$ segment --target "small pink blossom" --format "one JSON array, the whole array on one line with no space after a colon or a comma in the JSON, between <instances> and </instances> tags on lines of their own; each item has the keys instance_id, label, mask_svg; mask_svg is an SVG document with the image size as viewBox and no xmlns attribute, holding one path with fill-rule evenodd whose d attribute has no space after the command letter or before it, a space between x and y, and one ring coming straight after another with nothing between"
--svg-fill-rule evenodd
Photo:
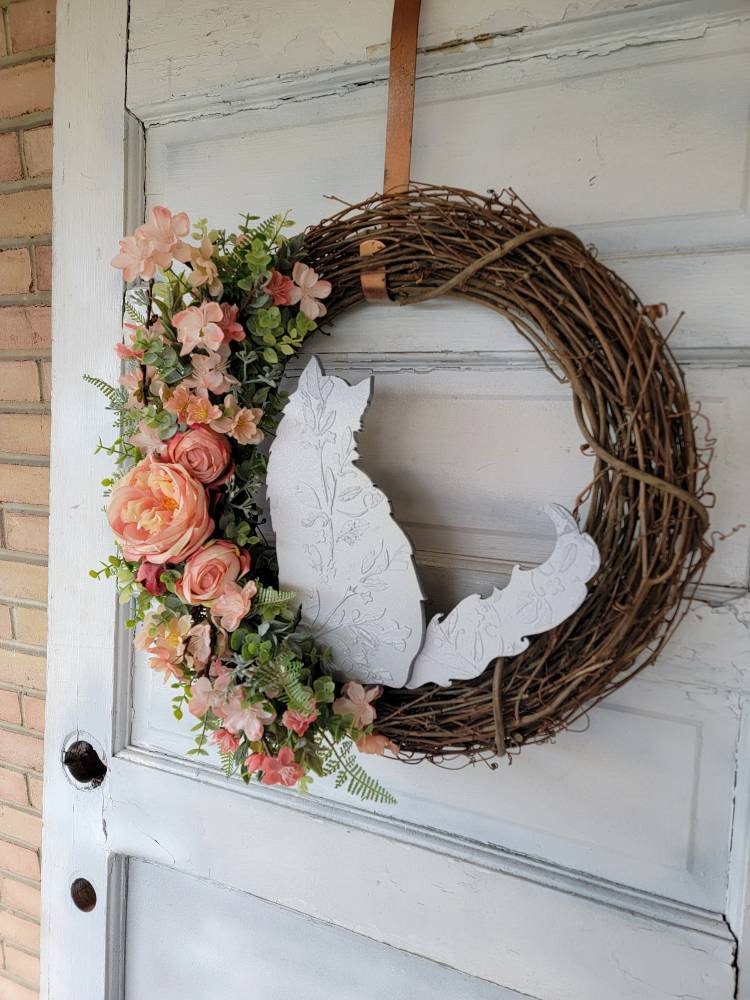
<instances>
[{"instance_id":1,"label":"small pink blossom","mask_svg":"<svg viewBox=\"0 0 750 1000\"><path fill-rule=\"evenodd\" d=\"M216 698L210 679L206 676L202 676L192 682L190 689L190 698L188 704L188 711L196 717L201 718L212 708Z\"/></svg>"},{"instance_id":2,"label":"small pink blossom","mask_svg":"<svg viewBox=\"0 0 750 1000\"><path fill-rule=\"evenodd\" d=\"M136 636L134 644L137 649L147 651L150 655L149 664L155 671L164 673L165 677L172 676L179 680L184 680L184 661L187 637L192 626L192 619L188 614L162 621L150 613L144 620L141 630Z\"/></svg>"},{"instance_id":3,"label":"small pink blossom","mask_svg":"<svg viewBox=\"0 0 750 1000\"><path fill-rule=\"evenodd\" d=\"M364 729L376 719L376 711L372 703L382 695L382 686L374 686L366 687L352 680L342 686L342 696L333 702L332 709L335 714L342 716L351 716L355 727L359 729Z\"/></svg>"},{"instance_id":4,"label":"small pink blossom","mask_svg":"<svg viewBox=\"0 0 750 1000\"><path fill-rule=\"evenodd\" d=\"M298 736L302 737L310 726L318 719L319 715L318 711L312 711L308 713L302 713L288 709L282 715L281 721L284 726L291 731L295 732Z\"/></svg>"},{"instance_id":5,"label":"small pink blossom","mask_svg":"<svg viewBox=\"0 0 750 1000\"><path fill-rule=\"evenodd\" d=\"M223 344L224 334L219 322L223 320L223 315L221 307L217 302L209 301L197 306L191 306L173 315L172 322L177 330L177 338L182 346L180 352L181 357L200 347L214 352Z\"/></svg>"},{"instance_id":6,"label":"small pink blossom","mask_svg":"<svg viewBox=\"0 0 750 1000\"><path fill-rule=\"evenodd\" d=\"M134 235L124 238L119 241L120 252L111 261L112 266L123 271L123 277L126 282L131 282L139 278L149 280L154 277L156 270L156 264L152 256L153 248L151 241Z\"/></svg>"},{"instance_id":7,"label":"small pink blossom","mask_svg":"<svg viewBox=\"0 0 750 1000\"><path fill-rule=\"evenodd\" d=\"M214 713L223 720L225 728L235 735L243 731L248 740L255 742L262 739L265 725L270 724L276 717L275 712L264 709L261 703L245 704L241 693L237 692L221 704L217 704L214 708Z\"/></svg>"},{"instance_id":8,"label":"small pink blossom","mask_svg":"<svg viewBox=\"0 0 750 1000\"><path fill-rule=\"evenodd\" d=\"M248 756L245 761L245 766L248 772L252 774L263 769L266 758L266 754L257 752Z\"/></svg>"},{"instance_id":9,"label":"small pink blossom","mask_svg":"<svg viewBox=\"0 0 750 1000\"><path fill-rule=\"evenodd\" d=\"M192 373L180 384L196 390L197 394L205 397L210 392L218 395L226 393L232 385L238 384L238 380L227 372L228 358L223 358L219 353L212 351L206 355L197 354L192 357Z\"/></svg>"},{"instance_id":10,"label":"small pink blossom","mask_svg":"<svg viewBox=\"0 0 750 1000\"><path fill-rule=\"evenodd\" d=\"M221 412L219 407L211 403L208 398L200 396L195 396L188 401L186 416L186 421L189 425L208 424L219 416Z\"/></svg>"},{"instance_id":11,"label":"small pink blossom","mask_svg":"<svg viewBox=\"0 0 750 1000\"><path fill-rule=\"evenodd\" d=\"M193 662L194 669L203 669L208 662L212 654L211 628L209 623L204 621L197 624L192 627L189 633L187 651L193 658Z\"/></svg>"},{"instance_id":12,"label":"small pink blossom","mask_svg":"<svg viewBox=\"0 0 750 1000\"><path fill-rule=\"evenodd\" d=\"M211 616L220 626L230 632L235 631L244 617L249 613L253 598L257 593L257 586L254 581L250 581L241 587L236 583L227 583L220 595L213 603L211 607Z\"/></svg>"},{"instance_id":13,"label":"small pink blossom","mask_svg":"<svg viewBox=\"0 0 750 1000\"><path fill-rule=\"evenodd\" d=\"M200 248L191 248L190 261L192 268L188 281L191 288L198 288L206 284L210 295L218 297L224 288L218 277L218 269L213 259L214 247L206 235L202 240Z\"/></svg>"},{"instance_id":14,"label":"small pink blossom","mask_svg":"<svg viewBox=\"0 0 750 1000\"><path fill-rule=\"evenodd\" d=\"M225 303L221 303L223 318L219 324L224 334L224 345L228 344L233 341L240 342L244 340L246 336L244 328L237 320L239 309L237 305Z\"/></svg>"},{"instance_id":15,"label":"small pink blossom","mask_svg":"<svg viewBox=\"0 0 750 1000\"><path fill-rule=\"evenodd\" d=\"M291 294L294 288L293 280L274 269L269 280L266 284L263 289L272 299L275 306L288 305L292 304Z\"/></svg>"},{"instance_id":16,"label":"small pink blossom","mask_svg":"<svg viewBox=\"0 0 750 1000\"><path fill-rule=\"evenodd\" d=\"M363 736L355 742L359 751L366 754L383 755L386 749L395 756L399 755L400 750L399 746L382 734L372 733Z\"/></svg>"},{"instance_id":17,"label":"small pink blossom","mask_svg":"<svg viewBox=\"0 0 750 1000\"><path fill-rule=\"evenodd\" d=\"M326 308L319 300L328 297L332 287L329 281L319 279L318 275L312 268L300 262L296 262L293 268L292 275L294 286L288 293L289 304L299 303L301 312L311 320L315 320L326 315Z\"/></svg>"},{"instance_id":18,"label":"small pink blossom","mask_svg":"<svg viewBox=\"0 0 750 1000\"><path fill-rule=\"evenodd\" d=\"M219 418L211 421L210 425L212 429L220 433L228 434L240 443L246 445L259 444L265 436L258 426L263 414L262 408L240 408L231 393L225 397L223 412Z\"/></svg>"},{"instance_id":19,"label":"small pink blossom","mask_svg":"<svg viewBox=\"0 0 750 1000\"><path fill-rule=\"evenodd\" d=\"M162 455L167 449L168 443L162 440L154 429L143 421L138 424L138 431L130 437L130 443L148 455L153 454Z\"/></svg>"},{"instance_id":20,"label":"small pink blossom","mask_svg":"<svg viewBox=\"0 0 750 1000\"><path fill-rule=\"evenodd\" d=\"M217 690L225 691L230 684L233 676L232 672L218 656L213 661L209 670L209 675L215 679L215 686ZM226 634L222 632L221 635L225 636Z\"/></svg>"},{"instance_id":21,"label":"small pink blossom","mask_svg":"<svg viewBox=\"0 0 750 1000\"><path fill-rule=\"evenodd\" d=\"M295 762L294 753L290 747L285 746L280 749L276 758L266 755L262 765L263 775L260 783L268 785L279 784L288 787L294 786L305 773L304 768Z\"/></svg>"},{"instance_id":22,"label":"small pink blossom","mask_svg":"<svg viewBox=\"0 0 750 1000\"><path fill-rule=\"evenodd\" d=\"M170 267L174 258L184 262L190 260L190 247L183 243L181 238L189 234L190 222L186 213L182 212L172 215L170 210L162 206L154 206L150 213L150 219L135 230L135 238L148 241L152 248L151 255L156 264L163 269Z\"/></svg>"},{"instance_id":23,"label":"small pink blossom","mask_svg":"<svg viewBox=\"0 0 750 1000\"><path fill-rule=\"evenodd\" d=\"M237 735L231 733L227 730L223 728L219 728L211 734L211 741L216 744L221 752L225 754L233 754L239 747L241 740Z\"/></svg>"}]
</instances>

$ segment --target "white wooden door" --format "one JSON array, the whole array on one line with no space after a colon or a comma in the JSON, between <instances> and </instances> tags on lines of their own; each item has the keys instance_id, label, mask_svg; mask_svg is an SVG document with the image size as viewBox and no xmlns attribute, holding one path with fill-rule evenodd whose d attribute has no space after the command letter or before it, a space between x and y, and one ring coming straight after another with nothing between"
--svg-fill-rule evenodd
<instances>
[{"instance_id":1,"label":"white wooden door","mask_svg":"<svg viewBox=\"0 0 750 1000\"><path fill-rule=\"evenodd\" d=\"M390 0L214 0L61 0L55 138L56 225L50 683L46 770L44 873L44 996L56 1000L195 1000L219 996L332 998L536 998L540 1000L726 1000L750 997L746 924L750 808L748 530L720 542L695 606L660 661L551 746L527 749L509 766L452 770L382 761L375 770L400 799L396 808L364 808L322 785L309 798L235 783L185 757L188 729L170 719L166 690L131 654L130 639L117 623L114 593L86 575L111 546L96 484L107 472L106 460L91 454L108 415L79 379L84 370L114 379L123 287L108 263L121 234L142 219L147 204L162 203L230 227L241 210L261 214L291 208L300 227L333 212L329 194L356 201L381 185ZM748 520L750 396L748 165L750 5L746 0L464 0L424 0L412 177L482 190L510 185L550 224L572 226L649 301L687 311L671 342L716 437L714 528L727 532ZM441 302L408 310L360 308L312 345L332 373L375 372L374 402L361 446L364 467L388 493L415 543L425 587L437 608L504 578L510 563L543 559L550 541L538 509L546 501L570 503L589 475L568 397L513 330L478 308ZM96 788L75 782L61 760L74 740L91 742L108 768ZM76 878L92 883L97 905L83 913L71 899Z\"/></svg>"}]
</instances>

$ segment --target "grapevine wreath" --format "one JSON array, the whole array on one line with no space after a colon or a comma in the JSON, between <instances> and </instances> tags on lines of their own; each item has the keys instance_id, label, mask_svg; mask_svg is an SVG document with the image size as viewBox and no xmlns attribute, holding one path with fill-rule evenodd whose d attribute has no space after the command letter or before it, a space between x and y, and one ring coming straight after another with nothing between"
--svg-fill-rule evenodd
<instances>
[{"instance_id":1,"label":"grapevine wreath","mask_svg":"<svg viewBox=\"0 0 750 1000\"><path fill-rule=\"evenodd\" d=\"M122 244L114 263L133 284L126 298L128 342L117 346L127 368L116 388L94 378L117 416L118 439L103 448L116 459L116 473L106 481L109 517L119 550L91 575L117 578L122 600L134 609L128 626L141 625L136 643L175 688L173 713L195 716L196 755L216 743L227 773L305 789L312 776L330 774L360 797L389 801L388 793L363 770L353 749L438 762L458 756L476 760L549 740L656 658L678 621L711 553L705 504L708 458L698 446L684 380L655 321L660 310L642 305L633 291L567 230L545 226L514 194L414 185L406 191L379 196L346 208L298 236L287 238L285 216L262 222L246 215L236 234L210 230L203 219L191 228L187 215L160 208ZM478 678L411 690L335 682L328 668L328 655L303 628L293 593L279 591L275 550L264 534L263 495L268 449L286 399L281 387L285 366L319 324L324 329L363 298L361 277L373 262L359 253L367 240L379 240L378 265L387 272L390 296L402 306L449 294L488 306L509 320L559 380L568 384L584 450L595 458L593 479L577 497L575 513L587 503L586 530L598 545L602 564L579 610L512 660L497 660Z\"/></svg>"}]
</instances>

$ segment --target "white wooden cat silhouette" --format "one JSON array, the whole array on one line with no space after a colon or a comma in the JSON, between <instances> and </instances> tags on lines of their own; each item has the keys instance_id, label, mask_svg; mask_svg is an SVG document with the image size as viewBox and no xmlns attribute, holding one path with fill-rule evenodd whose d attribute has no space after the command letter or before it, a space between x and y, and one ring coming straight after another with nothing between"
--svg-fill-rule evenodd
<instances>
[{"instance_id":1,"label":"white wooden cat silhouette","mask_svg":"<svg viewBox=\"0 0 750 1000\"><path fill-rule=\"evenodd\" d=\"M355 464L358 455L355 440L371 395L372 377L352 386L340 378L324 375L317 359L312 358L299 379L298 387L290 397L271 449L267 474L267 489L276 540L280 587L298 592L303 620L321 644L330 647L333 655L332 673L339 678L404 687L424 636L423 593L415 570L411 543L393 519L387 498Z\"/></svg>"},{"instance_id":2,"label":"white wooden cat silhouette","mask_svg":"<svg viewBox=\"0 0 750 1000\"><path fill-rule=\"evenodd\" d=\"M586 596L586 583L599 568L599 552L591 537L581 532L571 514L556 504L544 509L554 524L557 537L553 553L540 565L528 571L515 567L508 586L484 599L475 594L463 599L447 616L435 615L424 634L423 593L415 570L411 545L392 517L387 498L354 463L358 457L355 439L371 396L372 376L352 387L341 378L324 375L317 359L311 358L290 398L270 451L267 479L271 516L276 536L280 586L298 593L303 620L321 644L331 648L335 677L398 687L416 688L426 683L449 684L452 679L478 677L493 659L517 654L528 647L528 637L555 628L579 608Z\"/></svg>"}]
</instances>

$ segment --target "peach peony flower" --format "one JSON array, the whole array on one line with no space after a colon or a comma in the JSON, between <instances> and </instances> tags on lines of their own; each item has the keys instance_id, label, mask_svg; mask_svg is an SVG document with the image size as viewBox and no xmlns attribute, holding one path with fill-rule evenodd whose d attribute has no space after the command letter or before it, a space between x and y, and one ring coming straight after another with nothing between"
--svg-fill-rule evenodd
<instances>
[{"instance_id":1,"label":"peach peony flower","mask_svg":"<svg viewBox=\"0 0 750 1000\"><path fill-rule=\"evenodd\" d=\"M288 299L290 304L299 303L301 311L312 321L326 315L326 308L319 300L327 297L331 291L331 283L320 279L317 273L307 265L297 262L293 268L292 275L294 286L289 292Z\"/></svg>"},{"instance_id":2,"label":"peach peony flower","mask_svg":"<svg viewBox=\"0 0 750 1000\"><path fill-rule=\"evenodd\" d=\"M226 303L221 303L223 318L219 324L224 334L224 344L227 345L233 341L240 342L244 340L246 336L244 328L237 320L239 310L239 306Z\"/></svg>"},{"instance_id":3,"label":"peach peony flower","mask_svg":"<svg viewBox=\"0 0 750 1000\"><path fill-rule=\"evenodd\" d=\"M221 728L214 731L211 735L211 741L217 745L220 751L225 754L233 754L239 747L241 739L224 728Z\"/></svg>"},{"instance_id":4,"label":"peach peony flower","mask_svg":"<svg viewBox=\"0 0 750 1000\"><path fill-rule=\"evenodd\" d=\"M205 485L214 483L225 475L231 463L232 457L231 447L227 438L206 426L196 426L176 434L167 442L163 442L166 452L167 461L182 465L192 477Z\"/></svg>"},{"instance_id":5,"label":"peach peony flower","mask_svg":"<svg viewBox=\"0 0 750 1000\"><path fill-rule=\"evenodd\" d=\"M209 355L197 354L191 358L192 368L191 374L180 383L184 386L196 390L196 394L205 397L211 392L215 394L222 394L228 391L232 385L238 384L238 380L227 372L228 358L222 357L218 352L209 352Z\"/></svg>"},{"instance_id":6,"label":"peach peony flower","mask_svg":"<svg viewBox=\"0 0 750 1000\"><path fill-rule=\"evenodd\" d=\"M252 603L252 598L257 594L257 586L254 581L250 581L242 587L235 583L229 583L211 606L211 616L216 623L229 632L235 631L244 617L248 614Z\"/></svg>"},{"instance_id":7,"label":"peach peony flower","mask_svg":"<svg viewBox=\"0 0 750 1000\"><path fill-rule=\"evenodd\" d=\"M172 215L170 210L162 206L155 206L151 209L149 222L143 224L135 230L135 238L148 241L152 246L151 257L159 267L164 269L170 267L174 258L183 262L190 260L190 247L183 243L181 237L188 235L190 230L190 222L186 213L182 212Z\"/></svg>"},{"instance_id":8,"label":"peach peony flower","mask_svg":"<svg viewBox=\"0 0 750 1000\"><path fill-rule=\"evenodd\" d=\"M202 302L200 306L190 306L173 315L172 322L177 331L177 338L182 346L180 352L181 356L187 355L198 347L215 351L223 344L224 334L218 323L224 319L221 307L216 301Z\"/></svg>"},{"instance_id":9,"label":"peach peony flower","mask_svg":"<svg viewBox=\"0 0 750 1000\"><path fill-rule=\"evenodd\" d=\"M398 756L400 750L399 746L382 734L373 733L365 735L355 742L359 751L366 754L383 755L386 749L395 756Z\"/></svg>"},{"instance_id":10,"label":"peach peony flower","mask_svg":"<svg viewBox=\"0 0 750 1000\"><path fill-rule=\"evenodd\" d=\"M295 762L294 753L290 747L284 746L279 751L277 757L266 755L262 764L263 776L260 783L268 785L279 784L290 788L295 785L305 772L303 767Z\"/></svg>"},{"instance_id":11,"label":"peach peony flower","mask_svg":"<svg viewBox=\"0 0 750 1000\"><path fill-rule=\"evenodd\" d=\"M210 541L187 559L182 576L175 586L176 593L186 605L209 604L217 599L228 585L233 583L249 569L250 561L248 553L229 541L223 539Z\"/></svg>"},{"instance_id":12,"label":"peach peony flower","mask_svg":"<svg viewBox=\"0 0 750 1000\"><path fill-rule=\"evenodd\" d=\"M262 290L272 298L274 305L279 306L292 304L291 292L294 288L294 284L292 280L277 270L273 270L270 278Z\"/></svg>"},{"instance_id":13,"label":"peach peony flower","mask_svg":"<svg viewBox=\"0 0 750 1000\"><path fill-rule=\"evenodd\" d=\"M155 461L152 455L133 467L113 488L107 513L110 525L126 559L132 561L146 560L157 565L181 562L197 550L213 531L214 523L209 515L207 495L203 486L189 475L181 465Z\"/></svg>"},{"instance_id":14,"label":"peach peony flower","mask_svg":"<svg viewBox=\"0 0 750 1000\"><path fill-rule=\"evenodd\" d=\"M219 296L224 288L218 277L218 269L212 258L215 249L207 236L202 239L200 248L191 248L190 261L192 268L188 281L192 289L207 285L209 294L215 297Z\"/></svg>"},{"instance_id":15,"label":"peach peony flower","mask_svg":"<svg viewBox=\"0 0 750 1000\"><path fill-rule=\"evenodd\" d=\"M287 709L283 714L281 720L282 724L288 729L294 732L299 736L302 737L310 726L316 721L319 716L318 711L312 711L306 714Z\"/></svg>"},{"instance_id":16,"label":"peach peony flower","mask_svg":"<svg viewBox=\"0 0 750 1000\"><path fill-rule=\"evenodd\" d=\"M248 740L254 742L259 740L263 737L264 727L274 721L276 717L275 711L265 709L261 703L256 703L245 705L241 694L237 692L224 702L214 706L214 712L224 723L224 727L233 734L244 733Z\"/></svg>"},{"instance_id":17,"label":"peach peony flower","mask_svg":"<svg viewBox=\"0 0 750 1000\"><path fill-rule=\"evenodd\" d=\"M381 695L383 690L381 686L371 686L366 688L357 682L351 681L342 686L342 696L333 702L332 709L335 714L342 716L351 716L355 727L362 730L376 719L376 711L372 703Z\"/></svg>"}]
</instances>

